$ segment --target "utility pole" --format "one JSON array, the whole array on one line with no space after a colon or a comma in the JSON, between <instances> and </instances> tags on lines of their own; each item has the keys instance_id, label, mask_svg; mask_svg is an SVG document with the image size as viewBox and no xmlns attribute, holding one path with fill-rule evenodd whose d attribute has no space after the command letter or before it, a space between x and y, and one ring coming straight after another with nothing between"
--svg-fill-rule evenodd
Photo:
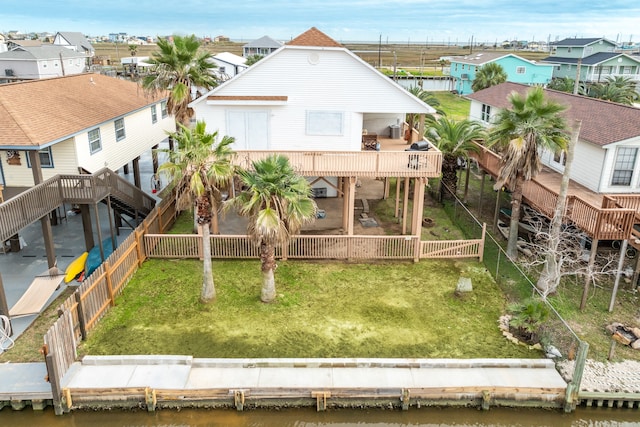
<instances>
[{"instance_id":1,"label":"utility pole","mask_svg":"<svg viewBox=\"0 0 640 427\"><path fill-rule=\"evenodd\" d=\"M381 35L380 33L379 39L379 43L378 58L378 68L381 68Z\"/></svg>"},{"instance_id":2,"label":"utility pole","mask_svg":"<svg viewBox=\"0 0 640 427\"><path fill-rule=\"evenodd\" d=\"M580 81L581 72L581 67L582 57L578 58L577 65L576 76L574 84L573 94L576 95L578 94Z\"/></svg>"}]
</instances>

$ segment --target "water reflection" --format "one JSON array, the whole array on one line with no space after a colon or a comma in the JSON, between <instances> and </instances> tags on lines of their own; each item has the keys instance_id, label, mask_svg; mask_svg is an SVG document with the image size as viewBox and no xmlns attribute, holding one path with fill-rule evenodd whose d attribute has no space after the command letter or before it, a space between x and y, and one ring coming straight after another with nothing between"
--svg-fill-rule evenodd
<instances>
[{"instance_id":1,"label":"water reflection","mask_svg":"<svg viewBox=\"0 0 640 427\"><path fill-rule=\"evenodd\" d=\"M639 410L615 409L580 409L570 415L558 411L493 409L485 412L474 409L434 408L411 409L407 411L391 410L331 410L319 413L312 408L279 410L259 410L240 412L232 410L163 410L153 413L134 411L75 412L59 417L55 416L50 408L43 412L37 412L29 409L19 412L5 408L0 413L0 425L15 427L34 427L38 426L57 427L103 427L225 427L229 426L272 427L358 427L499 427L559 426L582 427L640 427L640 414Z\"/></svg>"}]
</instances>

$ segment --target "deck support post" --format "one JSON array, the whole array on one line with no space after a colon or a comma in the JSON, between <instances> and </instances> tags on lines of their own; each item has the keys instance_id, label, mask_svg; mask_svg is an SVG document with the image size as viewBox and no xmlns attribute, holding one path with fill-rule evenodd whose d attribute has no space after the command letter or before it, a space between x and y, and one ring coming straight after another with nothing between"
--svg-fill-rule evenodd
<instances>
[{"instance_id":1,"label":"deck support post","mask_svg":"<svg viewBox=\"0 0 640 427\"><path fill-rule=\"evenodd\" d=\"M56 260L52 229L51 223L49 219L49 215L47 214L40 219L46 254L47 258L48 268L53 268L56 264ZM28 154L31 166L34 184L35 186L44 182L42 171L39 152L35 150L29 150Z\"/></svg>"},{"instance_id":2,"label":"deck support post","mask_svg":"<svg viewBox=\"0 0 640 427\"><path fill-rule=\"evenodd\" d=\"M402 215L402 235L405 235L407 232L407 218L408 208L409 194L410 182L410 178L406 177L404 179L404 189Z\"/></svg>"}]
</instances>

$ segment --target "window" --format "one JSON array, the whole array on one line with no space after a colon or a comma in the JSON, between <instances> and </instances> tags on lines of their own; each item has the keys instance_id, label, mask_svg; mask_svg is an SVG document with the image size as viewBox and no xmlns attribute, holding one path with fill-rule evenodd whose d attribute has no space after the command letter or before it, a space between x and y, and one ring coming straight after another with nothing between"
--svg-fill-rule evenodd
<instances>
[{"instance_id":1,"label":"window","mask_svg":"<svg viewBox=\"0 0 640 427\"><path fill-rule=\"evenodd\" d=\"M151 113L152 123L156 123L157 121L157 112L156 105L152 105L151 108Z\"/></svg>"},{"instance_id":2,"label":"window","mask_svg":"<svg viewBox=\"0 0 640 427\"><path fill-rule=\"evenodd\" d=\"M566 166L566 152L565 150L561 150L559 149L554 152L553 162L563 166Z\"/></svg>"},{"instance_id":3,"label":"window","mask_svg":"<svg viewBox=\"0 0 640 427\"><path fill-rule=\"evenodd\" d=\"M488 105L484 104L482 105L481 120L484 122L489 123L490 121L491 111L491 107Z\"/></svg>"},{"instance_id":4,"label":"window","mask_svg":"<svg viewBox=\"0 0 640 427\"><path fill-rule=\"evenodd\" d=\"M307 111L306 128L306 133L309 135L331 135L336 136L343 135L343 112L319 111Z\"/></svg>"},{"instance_id":5,"label":"window","mask_svg":"<svg viewBox=\"0 0 640 427\"><path fill-rule=\"evenodd\" d=\"M572 52L572 48L570 47L567 48L567 53L571 53Z\"/></svg>"},{"instance_id":6,"label":"window","mask_svg":"<svg viewBox=\"0 0 640 427\"><path fill-rule=\"evenodd\" d=\"M631 183L637 152L637 148L621 147L617 151L611 185L629 186Z\"/></svg>"},{"instance_id":7,"label":"window","mask_svg":"<svg viewBox=\"0 0 640 427\"><path fill-rule=\"evenodd\" d=\"M125 131L124 118L119 118L114 121L116 140L119 141L125 138Z\"/></svg>"},{"instance_id":8,"label":"window","mask_svg":"<svg viewBox=\"0 0 640 427\"><path fill-rule=\"evenodd\" d=\"M162 118L166 118L168 114L167 109L167 103L166 101L162 101L161 104L161 112Z\"/></svg>"},{"instance_id":9,"label":"window","mask_svg":"<svg viewBox=\"0 0 640 427\"><path fill-rule=\"evenodd\" d=\"M92 154L101 150L101 144L100 131L99 127L94 129L90 130L88 134L88 138L90 147L90 151Z\"/></svg>"},{"instance_id":10,"label":"window","mask_svg":"<svg viewBox=\"0 0 640 427\"><path fill-rule=\"evenodd\" d=\"M40 163L41 168L54 168L52 156L51 147L46 147L48 148L43 149L38 152ZM30 156L26 156L27 158L27 166L31 169Z\"/></svg>"},{"instance_id":11,"label":"window","mask_svg":"<svg viewBox=\"0 0 640 427\"><path fill-rule=\"evenodd\" d=\"M526 72L526 67L522 66L518 66L517 68L516 66L516 74L525 74Z\"/></svg>"}]
</instances>

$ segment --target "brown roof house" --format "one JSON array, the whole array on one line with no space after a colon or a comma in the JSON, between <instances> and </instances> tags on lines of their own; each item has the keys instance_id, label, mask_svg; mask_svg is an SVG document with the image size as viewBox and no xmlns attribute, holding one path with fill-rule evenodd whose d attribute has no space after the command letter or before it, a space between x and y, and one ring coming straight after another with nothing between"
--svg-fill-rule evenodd
<instances>
[{"instance_id":1,"label":"brown roof house","mask_svg":"<svg viewBox=\"0 0 640 427\"><path fill-rule=\"evenodd\" d=\"M640 193L640 109L597 99L550 90L544 90L548 97L568 107L564 114L570 127L572 121L576 119L582 120L581 130L571 170L571 179L596 193L619 194ZM479 91L467 96L471 100L470 119L477 120L488 125L500 109L511 107L507 97L513 92L525 94L529 88L525 85L508 82ZM543 152L542 156L543 164L560 173L564 170L565 152Z\"/></svg>"},{"instance_id":2,"label":"brown roof house","mask_svg":"<svg viewBox=\"0 0 640 427\"><path fill-rule=\"evenodd\" d=\"M136 83L97 74L82 74L71 76L29 81L0 85L0 184L5 185L7 193L12 187L15 193L34 185L29 152L38 152L44 180L58 174L78 174L81 169L91 173L106 167L114 171L126 165L167 138L166 132L175 130L174 119L167 114L166 99L147 97Z\"/></svg>"}]
</instances>

